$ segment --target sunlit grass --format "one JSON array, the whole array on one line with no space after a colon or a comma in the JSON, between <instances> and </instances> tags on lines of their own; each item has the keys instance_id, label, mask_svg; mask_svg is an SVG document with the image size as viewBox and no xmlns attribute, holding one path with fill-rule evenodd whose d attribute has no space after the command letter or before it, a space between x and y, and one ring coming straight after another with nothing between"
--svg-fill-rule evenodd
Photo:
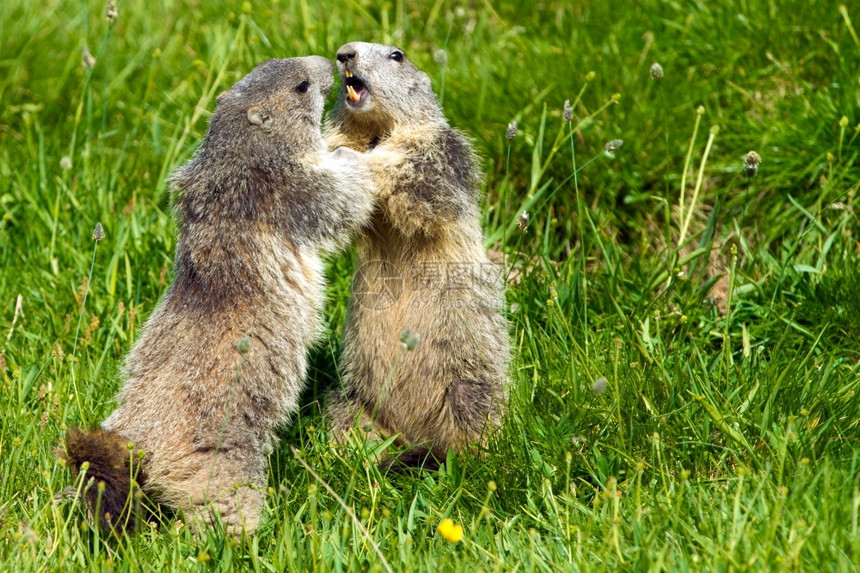
<instances>
[{"instance_id":1,"label":"sunlit grass","mask_svg":"<svg viewBox=\"0 0 860 573\"><path fill-rule=\"evenodd\" d=\"M17 570L120 569L389 570L854 570L860 559L860 400L860 286L856 196L860 178L857 15L837 2L742 3L729 9L709 3L449 5L282 2L117 2L118 18L108 22L104 3L9 1L0 4L0 419L0 567ZM111 540L88 526L68 471L56 462L55 450L69 425L95 426L112 410L124 354L170 282L176 228L165 178L194 152L218 94L265 58L334 53L341 44L356 39L398 43L431 77L452 123L471 137L484 162L486 244L505 253L514 362L511 413L485 452L452 455L441 471L386 475L372 463L383 444L331 445L321 415L321 399L337 379L336 358L354 261L350 252L331 262L327 338L315 351L302 411L270 458L266 515L257 536L235 542L216 529L197 539L173 515L159 514L135 536ZM762 157L754 175L744 159L751 150ZM91 234L99 221L106 234L97 247ZM83 67L85 45L95 61Z\"/></svg>"}]
</instances>

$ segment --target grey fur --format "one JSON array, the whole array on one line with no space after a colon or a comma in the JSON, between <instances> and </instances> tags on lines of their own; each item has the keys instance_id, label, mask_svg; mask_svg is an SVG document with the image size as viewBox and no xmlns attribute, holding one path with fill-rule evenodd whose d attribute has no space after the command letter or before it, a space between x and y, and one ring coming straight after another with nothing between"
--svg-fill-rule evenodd
<instances>
[{"instance_id":1,"label":"grey fur","mask_svg":"<svg viewBox=\"0 0 860 573\"><path fill-rule=\"evenodd\" d=\"M180 194L176 206L180 227L175 264L176 279L149 319L125 363L125 380L116 409L103 423L104 435L130 442L145 453L142 489L157 500L184 511L187 518L212 523L215 511L231 533L254 532L263 511L267 458L276 441L275 429L294 415L307 368L307 350L323 332L321 311L324 300L323 256L343 246L372 214L374 187L365 156L345 149L330 153L319 132L325 98L333 83L333 66L326 58L312 57L265 61L220 97L206 136L195 157L172 176L171 185ZM245 336L251 341L246 354L237 351L237 342ZM87 453L80 451L73 461L79 468Z\"/></svg>"}]
</instances>

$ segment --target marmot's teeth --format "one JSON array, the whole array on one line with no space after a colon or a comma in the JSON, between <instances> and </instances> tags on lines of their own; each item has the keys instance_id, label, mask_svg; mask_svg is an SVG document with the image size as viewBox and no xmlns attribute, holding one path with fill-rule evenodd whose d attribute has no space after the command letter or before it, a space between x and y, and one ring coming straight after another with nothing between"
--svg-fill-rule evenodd
<instances>
[{"instance_id":1,"label":"marmot's teeth","mask_svg":"<svg viewBox=\"0 0 860 573\"><path fill-rule=\"evenodd\" d=\"M347 69L348 70L344 70L344 74L346 78L350 78L353 77L353 73Z\"/></svg>"},{"instance_id":2,"label":"marmot's teeth","mask_svg":"<svg viewBox=\"0 0 860 573\"><path fill-rule=\"evenodd\" d=\"M348 93L348 97L350 101L354 102L358 102L360 98L360 97L356 91L351 85L347 85L346 88Z\"/></svg>"}]
</instances>

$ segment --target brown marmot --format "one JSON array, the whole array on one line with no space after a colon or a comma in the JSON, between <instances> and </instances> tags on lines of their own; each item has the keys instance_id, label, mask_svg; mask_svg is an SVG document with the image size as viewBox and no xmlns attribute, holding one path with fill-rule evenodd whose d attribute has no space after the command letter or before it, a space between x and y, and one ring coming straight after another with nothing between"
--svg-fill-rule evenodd
<instances>
[{"instance_id":1,"label":"brown marmot","mask_svg":"<svg viewBox=\"0 0 860 573\"><path fill-rule=\"evenodd\" d=\"M321 335L324 294L323 255L344 245L353 233L368 221L374 205L372 177L364 155L348 149L330 153L319 132L324 102L334 80L334 65L322 56L266 61L219 97L205 139L192 160L172 175L171 184L179 195L176 205L179 223L174 282L143 328L143 333L127 358L119 405L97 431L72 430L67 434L65 459L75 475L89 462L86 474L106 486L88 489L87 500L92 509L99 503L98 521L110 530L133 527L129 460L138 465L129 443L145 454L136 481L152 499L183 511L192 523L212 523L216 512L230 533L252 532L259 523L264 504L267 458L276 440L275 429L295 412L307 369L307 349Z\"/></svg>"},{"instance_id":2,"label":"brown marmot","mask_svg":"<svg viewBox=\"0 0 860 573\"><path fill-rule=\"evenodd\" d=\"M386 465L402 466L422 463L435 468L450 448L461 450L470 443L485 443L489 430L499 425L508 400L507 370L510 358L508 324L504 314L502 269L489 261L483 243L479 206L479 173L477 160L466 137L448 125L425 73L419 71L397 47L357 42L340 47L336 57L342 85L335 110L323 129L330 147L348 147L359 151L386 150L403 154L407 160L373 170L380 199L370 225L359 241L359 260L347 313L341 362L342 387L330 394L328 412L334 439L341 442L356 422L368 434L399 435L400 444L412 447L395 460L386 460ZM407 329L421 337L413 351L404 351L398 336Z\"/></svg>"}]
</instances>

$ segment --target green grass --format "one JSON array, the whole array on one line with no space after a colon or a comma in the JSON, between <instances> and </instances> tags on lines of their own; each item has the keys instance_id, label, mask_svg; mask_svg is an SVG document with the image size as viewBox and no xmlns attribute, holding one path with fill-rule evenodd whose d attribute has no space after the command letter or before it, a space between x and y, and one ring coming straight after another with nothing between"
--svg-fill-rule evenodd
<instances>
[{"instance_id":1,"label":"green grass","mask_svg":"<svg viewBox=\"0 0 860 573\"><path fill-rule=\"evenodd\" d=\"M857 570L860 559L860 248L856 196L860 179L859 12L832 2L709 2L545 3L514 5L431 3L240 2L120 1L118 21L108 24L102 3L5 0L0 9L0 570L151 570L164 569L521 571L682 570ZM215 531L197 541L168 515L136 537L108 539L88 527L81 505L61 493L74 484L54 455L67 426L97 424L112 410L123 358L169 281L176 232L165 176L194 153L217 95L263 59L316 53L332 57L339 45L357 39L398 43L432 79L452 123L470 135L483 159L487 243L505 251L512 268L507 293L515 352L511 414L483 457L454 455L442 470L402 477L380 474L367 447L333 449L322 423L320 401L337 377L335 364L354 260L349 253L331 263L329 333L315 354L302 412L270 460L268 511L258 535L236 542ZM449 544L435 530L444 516L465 527L463 541ZM764 158L756 177L746 177L742 157L754 149ZM80 65L85 44L97 60L91 71ZM106 238L95 245L91 235L97 221L104 225ZM575 104L570 125L561 117L565 99ZM611 158L603 150L613 138L625 141ZM512 119L520 125L515 140L503 137ZM664 79L649 77L652 62L663 65ZM530 214L525 232L515 226L523 209ZM95 254L85 306L81 299ZM447 50L444 68L433 51ZM602 376L606 392L591 389Z\"/></svg>"}]
</instances>

